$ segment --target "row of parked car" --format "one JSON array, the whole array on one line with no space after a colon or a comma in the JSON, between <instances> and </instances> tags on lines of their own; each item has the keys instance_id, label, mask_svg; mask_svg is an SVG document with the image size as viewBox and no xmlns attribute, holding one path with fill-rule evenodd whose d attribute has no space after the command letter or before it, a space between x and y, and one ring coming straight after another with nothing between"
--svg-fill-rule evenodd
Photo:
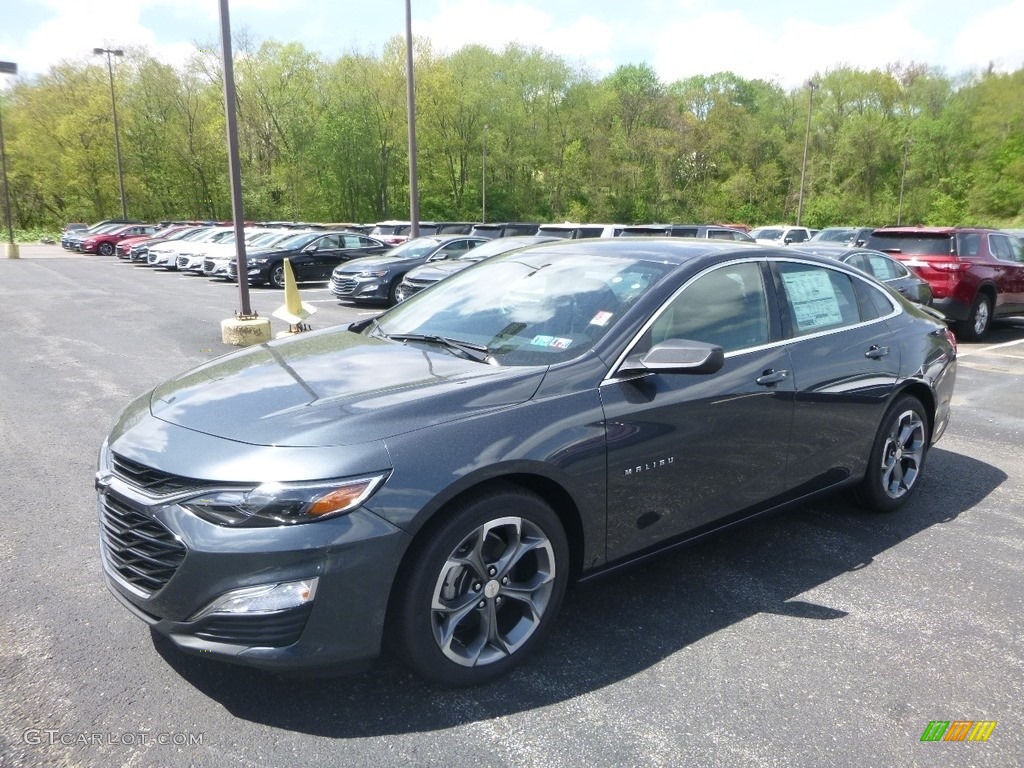
<instances>
[{"instance_id":1,"label":"row of parked car","mask_svg":"<svg viewBox=\"0 0 1024 768\"><path fill-rule=\"evenodd\" d=\"M270 222L246 227L246 271L250 284L284 287L284 259L288 258L297 282L329 281L332 292L341 300L392 305L485 258L546 241L617 237L687 237L792 247L845 262L874 276L912 301L938 309L965 341L984 338L994 318L1024 314L1024 245L1016 235L996 230L975 228L871 227L834 227L813 234L808 228L780 225L747 231L724 225L653 224L647 225L426 222L420 226L420 236L410 240L411 222L389 221L371 225L334 225ZM112 220L80 232L66 233L61 245L71 250L108 255L155 267L233 281L239 279L234 227L210 222L166 222L164 226Z\"/></svg>"}]
</instances>

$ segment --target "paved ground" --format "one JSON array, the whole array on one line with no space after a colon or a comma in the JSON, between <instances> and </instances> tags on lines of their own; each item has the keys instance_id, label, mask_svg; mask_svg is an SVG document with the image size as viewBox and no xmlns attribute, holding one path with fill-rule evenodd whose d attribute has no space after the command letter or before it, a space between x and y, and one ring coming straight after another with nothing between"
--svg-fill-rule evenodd
<instances>
[{"instance_id":1,"label":"paved ground","mask_svg":"<svg viewBox=\"0 0 1024 768\"><path fill-rule=\"evenodd\" d=\"M356 765L395 766L1007 766L1024 764L1024 577L1022 573L1024 477L1024 321L1002 325L985 344L963 345L953 424L930 458L921 492L909 507L893 516L866 516L837 498L775 517L570 595L550 641L526 667L494 685L466 691L437 690L420 683L392 660L364 675L332 680L293 682L181 655L151 635L107 593L100 576L92 479L97 448L119 411L135 396L176 372L223 353L218 322L237 308L237 288L97 258L25 245L21 261L0 260L0 465L0 766L198 765L211 767ZM986 743L922 743L919 738L930 720L997 720ZM324 286L309 286L302 297L320 307L314 328L347 321L361 312L335 304ZM278 291L253 290L254 307L265 315L282 302Z\"/></svg>"}]
</instances>

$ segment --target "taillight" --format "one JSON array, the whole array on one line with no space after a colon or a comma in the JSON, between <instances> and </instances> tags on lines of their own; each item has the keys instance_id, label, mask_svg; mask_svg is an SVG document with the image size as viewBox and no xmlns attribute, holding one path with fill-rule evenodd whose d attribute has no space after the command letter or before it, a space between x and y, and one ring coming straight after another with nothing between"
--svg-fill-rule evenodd
<instances>
[{"instance_id":1,"label":"taillight","mask_svg":"<svg viewBox=\"0 0 1024 768\"><path fill-rule=\"evenodd\" d=\"M941 262L933 261L928 265L933 269L937 270L954 272L968 269L970 265L957 261Z\"/></svg>"}]
</instances>

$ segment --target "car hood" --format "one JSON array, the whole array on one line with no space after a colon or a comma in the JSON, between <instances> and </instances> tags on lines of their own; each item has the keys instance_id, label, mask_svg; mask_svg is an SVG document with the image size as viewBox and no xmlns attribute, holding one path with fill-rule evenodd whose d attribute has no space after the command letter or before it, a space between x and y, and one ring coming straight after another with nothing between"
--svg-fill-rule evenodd
<instances>
[{"instance_id":1,"label":"car hood","mask_svg":"<svg viewBox=\"0 0 1024 768\"><path fill-rule=\"evenodd\" d=\"M339 327L257 346L220 358L160 385L151 394L150 411L156 418L191 430L249 444L299 447L355 445L526 401L536 392L546 368L494 367L455 356L439 348L403 344L361 336Z\"/></svg>"},{"instance_id":2,"label":"car hood","mask_svg":"<svg viewBox=\"0 0 1024 768\"><path fill-rule=\"evenodd\" d=\"M421 263L425 257L412 259L407 259L399 257L389 257L385 255L381 256L360 257L346 262L334 269L334 274L356 274L368 270L375 270L390 269L394 267L403 267L410 268Z\"/></svg>"}]
</instances>

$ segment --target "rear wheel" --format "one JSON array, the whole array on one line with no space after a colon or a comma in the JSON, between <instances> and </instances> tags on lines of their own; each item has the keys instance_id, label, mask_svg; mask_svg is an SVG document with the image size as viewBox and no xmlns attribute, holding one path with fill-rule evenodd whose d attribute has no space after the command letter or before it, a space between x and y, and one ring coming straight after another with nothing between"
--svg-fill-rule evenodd
<instances>
[{"instance_id":1,"label":"rear wheel","mask_svg":"<svg viewBox=\"0 0 1024 768\"><path fill-rule=\"evenodd\" d=\"M976 341L982 339L986 334L990 326L992 315L992 302L987 294L980 293L975 300L970 313L966 320L956 324L955 329L956 335L961 339L967 341Z\"/></svg>"},{"instance_id":2,"label":"rear wheel","mask_svg":"<svg viewBox=\"0 0 1024 768\"><path fill-rule=\"evenodd\" d=\"M913 494L917 487L928 447L928 422L924 407L918 399L908 394L898 398L890 407L883 418L874 442L865 476L857 490L858 501L864 506L879 512L891 512L903 505Z\"/></svg>"},{"instance_id":3,"label":"rear wheel","mask_svg":"<svg viewBox=\"0 0 1024 768\"><path fill-rule=\"evenodd\" d=\"M498 677L519 664L543 638L562 602L568 579L568 547L560 519L539 496L510 485L474 495L450 511L443 522L428 534L411 554L396 588L389 635L400 657L425 679L448 686L476 685Z\"/></svg>"}]
</instances>

